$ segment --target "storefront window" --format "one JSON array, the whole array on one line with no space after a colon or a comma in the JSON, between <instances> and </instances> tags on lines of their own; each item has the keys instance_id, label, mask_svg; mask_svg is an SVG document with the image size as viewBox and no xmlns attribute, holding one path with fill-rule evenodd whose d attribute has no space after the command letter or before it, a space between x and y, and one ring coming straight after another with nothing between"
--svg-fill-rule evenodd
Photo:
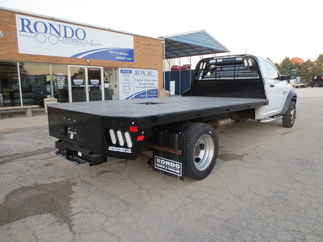
<instances>
[{"instance_id":1,"label":"storefront window","mask_svg":"<svg viewBox=\"0 0 323 242\"><path fill-rule=\"evenodd\" d=\"M17 64L14 62L0 62L0 107L5 106L17 106L21 105L20 100L19 85L17 69Z\"/></svg>"},{"instance_id":2,"label":"storefront window","mask_svg":"<svg viewBox=\"0 0 323 242\"><path fill-rule=\"evenodd\" d=\"M58 102L68 102L68 86L67 69L67 65L51 64L50 68L52 76L51 77L52 87L52 91L54 95L55 98L57 98Z\"/></svg>"},{"instance_id":3,"label":"storefront window","mask_svg":"<svg viewBox=\"0 0 323 242\"><path fill-rule=\"evenodd\" d=\"M22 97L24 105L38 105L43 106L43 99L51 95L51 88L49 64L45 63L21 63L20 66L21 77Z\"/></svg>"}]
</instances>

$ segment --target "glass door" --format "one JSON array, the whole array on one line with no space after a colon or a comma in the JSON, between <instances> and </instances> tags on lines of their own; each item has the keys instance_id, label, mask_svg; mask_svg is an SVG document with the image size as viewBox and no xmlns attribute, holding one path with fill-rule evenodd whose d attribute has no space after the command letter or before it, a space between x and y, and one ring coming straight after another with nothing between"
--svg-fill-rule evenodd
<instances>
[{"instance_id":1,"label":"glass door","mask_svg":"<svg viewBox=\"0 0 323 242\"><path fill-rule=\"evenodd\" d=\"M118 68L110 67L105 67L104 70L104 96L105 94L104 100L117 100L119 99L118 84Z\"/></svg>"},{"instance_id":2,"label":"glass door","mask_svg":"<svg viewBox=\"0 0 323 242\"><path fill-rule=\"evenodd\" d=\"M102 100L104 96L103 79L103 67L73 66L71 64L68 68L69 95L69 102L95 101Z\"/></svg>"},{"instance_id":3,"label":"glass door","mask_svg":"<svg viewBox=\"0 0 323 242\"><path fill-rule=\"evenodd\" d=\"M78 102L87 101L86 81L86 68L84 67L73 66L69 66L69 86L70 84L69 96L70 102Z\"/></svg>"},{"instance_id":4,"label":"glass door","mask_svg":"<svg viewBox=\"0 0 323 242\"><path fill-rule=\"evenodd\" d=\"M95 68L89 67L88 69L87 67L88 83L88 87L89 101L95 101L102 100L102 72L101 68Z\"/></svg>"}]
</instances>

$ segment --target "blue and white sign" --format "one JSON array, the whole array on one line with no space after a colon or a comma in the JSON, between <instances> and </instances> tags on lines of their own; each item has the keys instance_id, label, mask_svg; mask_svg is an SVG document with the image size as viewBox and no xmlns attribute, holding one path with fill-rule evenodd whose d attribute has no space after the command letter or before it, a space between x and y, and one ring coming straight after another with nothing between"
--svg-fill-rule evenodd
<instances>
[{"instance_id":1,"label":"blue and white sign","mask_svg":"<svg viewBox=\"0 0 323 242\"><path fill-rule=\"evenodd\" d=\"M41 55L65 57L92 59L106 60L126 62L134 62L134 43L133 36L125 34L117 33L65 23L39 18L21 15L16 15L16 22L18 45L19 53L26 54Z\"/></svg>"},{"instance_id":2,"label":"blue and white sign","mask_svg":"<svg viewBox=\"0 0 323 242\"><path fill-rule=\"evenodd\" d=\"M143 69L139 69L121 68L119 70L119 98L120 100L140 98L151 98L158 97L158 70Z\"/></svg>"}]
</instances>

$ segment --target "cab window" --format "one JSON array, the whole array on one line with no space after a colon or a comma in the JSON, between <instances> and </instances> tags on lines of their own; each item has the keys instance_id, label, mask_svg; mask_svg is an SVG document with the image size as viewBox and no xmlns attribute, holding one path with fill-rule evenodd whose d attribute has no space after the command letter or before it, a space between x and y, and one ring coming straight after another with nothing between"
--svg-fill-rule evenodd
<instances>
[{"instance_id":1,"label":"cab window","mask_svg":"<svg viewBox=\"0 0 323 242\"><path fill-rule=\"evenodd\" d=\"M260 60L260 64L262 71L263 78L270 79L277 79L279 75L278 76L278 72L274 64L267 60L261 58Z\"/></svg>"}]
</instances>

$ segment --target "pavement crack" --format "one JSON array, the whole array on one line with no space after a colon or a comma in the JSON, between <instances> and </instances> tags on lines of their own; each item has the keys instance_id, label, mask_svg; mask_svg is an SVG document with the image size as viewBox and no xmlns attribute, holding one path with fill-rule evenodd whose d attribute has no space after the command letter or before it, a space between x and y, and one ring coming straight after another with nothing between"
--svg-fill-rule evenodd
<instances>
[{"instance_id":1,"label":"pavement crack","mask_svg":"<svg viewBox=\"0 0 323 242\"><path fill-rule=\"evenodd\" d=\"M7 163L14 162L19 159L34 156L49 153L55 150L54 149L53 147L45 147L43 148L42 148L32 151L20 153L11 154L2 156L0 156L0 165L6 164Z\"/></svg>"}]
</instances>

